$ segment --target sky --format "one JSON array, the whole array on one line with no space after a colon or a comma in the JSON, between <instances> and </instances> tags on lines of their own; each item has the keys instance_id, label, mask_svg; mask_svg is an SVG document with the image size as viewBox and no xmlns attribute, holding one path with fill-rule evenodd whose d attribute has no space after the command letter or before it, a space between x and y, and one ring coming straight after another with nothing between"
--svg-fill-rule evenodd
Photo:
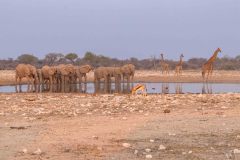
<instances>
[{"instance_id":1,"label":"sky","mask_svg":"<svg viewBox=\"0 0 240 160\"><path fill-rule=\"evenodd\" d=\"M153 56L159 57L160 53L164 53L165 58L175 60L179 59L180 54L183 53L186 59L194 57L201 57L206 58L210 56L218 46L223 50L219 57L226 55L233 57L240 54L240 0L0 0L0 59L15 58L22 54L32 54L43 59L47 53L77 53L81 58L88 51L98 54L123 59L134 57L141 59Z\"/></svg>"}]
</instances>

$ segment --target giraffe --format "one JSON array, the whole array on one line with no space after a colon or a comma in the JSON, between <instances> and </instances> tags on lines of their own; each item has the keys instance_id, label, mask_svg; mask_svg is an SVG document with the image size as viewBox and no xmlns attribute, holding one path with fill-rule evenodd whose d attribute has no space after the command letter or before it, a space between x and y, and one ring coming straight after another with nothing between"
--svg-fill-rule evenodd
<instances>
[{"instance_id":1,"label":"giraffe","mask_svg":"<svg viewBox=\"0 0 240 160\"><path fill-rule=\"evenodd\" d=\"M178 76L182 74L182 70L183 58L184 57L182 53L180 56L180 58L179 63L176 65L175 70L175 74Z\"/></svg>"},{"instance_id":2,"label":"giraffe","mask_svg":"<svg viewBox=\"0 0 240 160\"><path fill-rule=\"evenodd\" d=\"M162 72L163 75L165 71L166 74L169 74L169 64L168 64L164 61L163 54L161 54L161 59L160 63Z\"/></svg>"},{"instance_id":3,"label":"giraffe","mask_svg":"<svg viewBox=\"0 0 240 160\"><path fill-rule=\"evenodd\" d=\"M205 74L207 73L206 81L207 79L208 81L209 74L212 74L213 70L213 64L216 59L219 52L221 52L221 49L219 48L217 48L212 56L209 58L207 62L203 64L202 69L202 76L204 80L205 78Z\"/></svg>"}]
</instances>

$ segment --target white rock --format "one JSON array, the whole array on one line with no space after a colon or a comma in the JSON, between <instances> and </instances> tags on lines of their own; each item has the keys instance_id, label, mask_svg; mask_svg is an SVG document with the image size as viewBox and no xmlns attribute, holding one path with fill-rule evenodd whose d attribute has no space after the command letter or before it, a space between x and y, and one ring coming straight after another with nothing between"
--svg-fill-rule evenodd
<instances>
[{"instance_id":1,"label":"white rock","mask_svg":"<svg viewBox=\"0 0 240 160\"><path fill-rule=\"evenodd\" d=\"M22 152L26 154L28 151L25 147L22 151Z\"/></svg>"},{"instance_id":2,"label":"white rock","mask_svg":"<svg viewBox=\"0 0 240 160\"><path fill-rule=\"evenodd\" d=\"M169 136L175 136L177 134L173 133L169 133Z\"/></svg>"},{"instance_id":3,"label":"white rock","mask_svg":"<svg viewBox=\"0 0 240 160\"><path fill-rule=\"evenodd\" d=\"M151 149L147 148L144 150L147 152L151 152Z\"/></svg>"},{"instance_id":4,"label":"white rock","mask_svg":"<svg viewBox=\"0 0 240 160\"><path fill-rule=\"evenodd\" d=\"M151 141L149 142L154 143L154 140L152 139L149 140Z\"/></svg>"},{"instance_id":5,"label":"white rock","mask_svg":"<svg viewBox=\"0 0 240 160\"><path fill-rule=\"evenodd\" d=\"M93 139L98 139L100 137L96 136L92 136Z\"/></svg>"},{"instance_id":6,"label":"white rock","mask_svg":"<svg viewBox=\"0 0 240 160\"><path fill-rule=\"evenodd\" d=\"M135 150L134 153L135 155L138 154L138 150Z\"/></svg>"},{"instance_id":7,"label":"white rock","mask_svg":"<svg viewBox=\"0 0 240 160\"><path fill-rule=\"evenodd\" d=\"M128 143L122 143L122 146L126 148L129 148L131 145Z\"/></svg>"},{"instance_id":8,"label":"white rock","mask_svg":"<svg viewBox=\"0 0 240 160\"><path fill-rule=\"evenodd\" d=\"M185 153L187 152L182 152L183 155L187 154Z\"/></svg>"},{"instance_id":9,"label":"white rock","mask_svg":"<svg viewBox=\"0 0 240 160\"><path fill-rule=\"evenodd\" d=\"M160 145L158 149L159 150L165 150L166 148L164 145Z\"/></svg>"},{"instance_id":10,"label":"white rock","mask_svg":"<svg viewBox=\"0 0 240 160\"><path fill-rule=\"evenodd\" d=\"M240 150L238 149L234 149L233 152L235 154L240 154Z\"/></svg>"},{"instance_id":11,"label":"white rock","mask_svg":"<svg viewBox=\"0 0 240 160\"><path fill-rule=\"evenodd\" d=\"M147 156L146 154L146 159L152 159L152 155L148 154Z\"/></svg>"},{"instance_id":12,"label":"white rock","mask_svg":"<svg viewBox=\"0 0 240 160\"><path fill-rule=\"evenodd\" d=\"M127 120L127 117L122 117L123 120Z\"/></svg>"},{"instance_id":13,"label":"white rock","mask_svg":"<svg viewBox=\"0 0 240 160\"><path fill-rule=\"evenodd\" d=\"M193 152L191 150L187 153L191 154Z\"/></svg>"},{"instance_id":14,"label":"white rock","mask_svg":"<svg viewBox=\"0 0 240 160\"><path fill-rule=\"evenodd\" d=\"M144 113L144 116L148 116L149 114L150 113L146 113L145 115Z\"/></svg>"},{"instance_id":15,"label":"white rock","mask_svg":"<svg viewBox=\"0 0 240 160\"><path fill-rule=\"evenodd\" d=\"M104 150L103 149L103 148L99 146L96 148L100 151Z\"/></svg>"},{"instance_id":16,"label":"white rock","mask_svg":"<svg viewBox=\"0 0 240 160\"><path fill-rule=\"evenodd\" d=\"M223 109L227 109L229 107L224 106L220 107Z\"/></svg>"},{"instance_id":17,"label":"white rock","mask_svg":"<svg viewBox=\"0 0 240 160\"><path fill-rule=\"evenodd\" d=\"M42 153L41 149L38 148L37 150L33 152L33 154L38 155L42 154Z\"/></svg>"}]
</instances>

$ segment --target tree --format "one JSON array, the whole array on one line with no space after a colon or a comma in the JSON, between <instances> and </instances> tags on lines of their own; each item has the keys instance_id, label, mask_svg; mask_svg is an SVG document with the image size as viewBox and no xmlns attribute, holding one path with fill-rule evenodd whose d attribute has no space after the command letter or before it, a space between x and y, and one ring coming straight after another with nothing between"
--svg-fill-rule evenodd
<instances>
[{"instance_id":1,"label":"tree","mask_svg":"<svg viewBox=\"0 0 240 160\"><path fill-rule=\"evenodd\" d=\"M20 55L17 59L20 63L31 64L33 64L37 62L38 60L38 58L31 54L24 54Z\"/></svg>"},{"instance_id":2,"label":"tree","mask_svg":"<svg viewBox=\"0 0 240 160\"><path fill-rule=\"evenodd\" d=\"M64 59L64 55L60 53L50 53L46 55L44 59L44 62L48 64L48 65L52 65L57 62L61 60L63 57Z\"/></svg>"},{"instance_id":3,"label":"tree","mask_svg":"<svg viewBox=\"0 0 240 160\"><path fill-rule=\"evenodd\" d=\"M93 61L96 57L97 56L93 53L88 51L89 52L86 52L83 59L87 61Z\"/></svg>"},{"instance_id":4,"label":"tree","mask_svg":"<svg viewBox=\"0 0 240 160\"><path fill-rule=\"evenodd\" d=\"M240 61L240 55L238 55L234 58L238 61Z\"/></svg>"},{"instance_id":5,"label":"tree","mask_svg":"<svg viewBox=\"0 0 240 160\"><path fill-rule=\"evenodd\" d=\"M65 54L65 58L69 60L73 63L74 63L74 62L78 57L78 55L74 53L70 53L66 55Z\"/></svg>"}]
</instances>

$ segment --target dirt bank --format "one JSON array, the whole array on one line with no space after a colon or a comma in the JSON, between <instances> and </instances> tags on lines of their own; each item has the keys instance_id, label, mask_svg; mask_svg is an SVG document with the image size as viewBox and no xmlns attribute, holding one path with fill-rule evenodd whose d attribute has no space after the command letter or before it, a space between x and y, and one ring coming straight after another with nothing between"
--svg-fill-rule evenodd
<instances>
[{"instance_id":1,"label":"dirt bank","mask_svg":"<svg viewBox=\"0 0 240 160\"><path fill-rule=\"evenodd\" d=\"M96 96L81 94L57 94L51 93L42 94L24 93L22 94L0 94L0 159L14 159L18 160L33 159L47 159L54 160L77 159L146 159L146 156L155 159L217 159L222 160L239 157L240 141L240 104L240 94L213 94L209 95L195 94L171 95L149 95L148 97L123 95L96 95Z\"/></svg>"}]
</instances>

